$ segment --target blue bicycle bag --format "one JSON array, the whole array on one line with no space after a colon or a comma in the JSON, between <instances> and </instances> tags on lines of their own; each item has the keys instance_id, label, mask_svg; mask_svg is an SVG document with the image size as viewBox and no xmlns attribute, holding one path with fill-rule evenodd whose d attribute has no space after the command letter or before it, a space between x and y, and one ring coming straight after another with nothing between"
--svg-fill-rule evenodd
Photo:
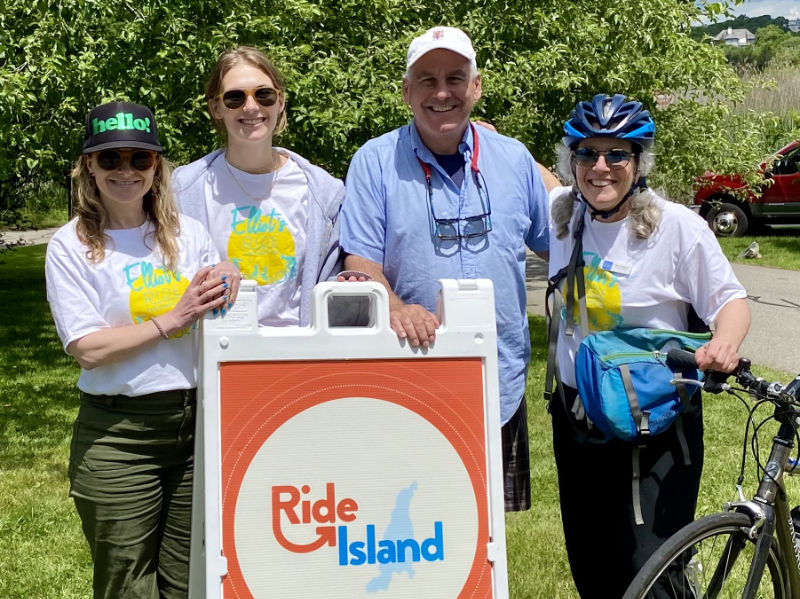
<instances>
[{"instance_id":1,"label":"blue bicycle bag","mask_svg":"<svg viewBox=\"0 0 800 599\"><path fill-rule=\"evenodd\" d=\"M689 398L694 390L687 391L685 385L671 382L677 377L701 381L703 374L695 368L688 372L674 372L666 363L666 353L673 348L695 351L711 339L711 333L693 333L642 328L616 329L594 333L583 339L577 353L575 367L578 392L589 421L608 440L640 441L649 436L657 435L668 429L689 404Z\"/></svg>"}]
</instances>

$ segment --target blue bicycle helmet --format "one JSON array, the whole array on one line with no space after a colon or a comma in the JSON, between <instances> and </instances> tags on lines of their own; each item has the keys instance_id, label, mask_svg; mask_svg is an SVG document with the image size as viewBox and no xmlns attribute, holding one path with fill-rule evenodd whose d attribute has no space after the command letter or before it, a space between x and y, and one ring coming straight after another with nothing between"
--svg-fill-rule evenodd
<instances>
[{"instance_id":1,"label":"blue bicycle helmet","mask_svg":"<svg viewBox=\"0 0 800 599\"><path fill-rule=\"evenodd\" d=\"M563 127L565 135L562 139L565 146L572 149L584 139L598 137L608 137L628 140L646 149L652 146L655 135L655 125L648 111L642 109L642 103L635 101L627 101L625 96L621 94L610 95L598 94L590 101L578 102Z\"/></svg>"}]
</instances>

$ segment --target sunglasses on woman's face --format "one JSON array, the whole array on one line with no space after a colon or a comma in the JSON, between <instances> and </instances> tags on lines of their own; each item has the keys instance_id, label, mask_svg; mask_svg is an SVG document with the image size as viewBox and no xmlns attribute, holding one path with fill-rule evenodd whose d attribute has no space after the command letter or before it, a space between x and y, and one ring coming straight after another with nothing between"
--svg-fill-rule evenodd
<instances>
[{"instance_id":1,"label":"sunglasses on woman's face","mask_svg":"<svg viewBox=\"0 0 800 599\"><path fill-rule=\"evenodd\" d=\"M594 166L598 161L600 156L604 156L606 164L610 168L620 169L625 167L630 161L634 153L619 149L614 149L607 151L598 151L588 147L582 147L575 150L573 154L575 160L579 165L589 168Z\"/></svg>"},{"instance_id":2,"label":"sunglasses on woman's face","mask_svg":"<svg viewBox=\"0 0 800 599\"><path fill-rule=\"evenodd\" d=\"M223 105L229 109L237 109L243 106L246 102L248 96L252 96L259 105L266 107L276 104L281 91L270 87L263 86L250 89L234 89L223 92L215 97L222 100Z\"/></svg>"},{"instance_id":3,"label":"sunglasses on woman's face","mask_svg":"<svg viewBox=\"0 0 800 599\"><path fill-rule=\"evenodd\" d=\"M109 149L97 152L97 163L100 168L107 171L117 170L123 164L129 162L132 168L139 171L146 171L153 167L155 162L156 152L145 150L119 150Z\"/></svg>"}]
</instances>

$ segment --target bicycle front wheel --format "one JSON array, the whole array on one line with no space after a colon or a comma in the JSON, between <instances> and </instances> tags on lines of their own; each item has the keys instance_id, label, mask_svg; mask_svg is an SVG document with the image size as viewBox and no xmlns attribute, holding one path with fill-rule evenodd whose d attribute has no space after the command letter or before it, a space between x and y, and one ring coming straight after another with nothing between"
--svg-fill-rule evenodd
<instances>
[{"instance_id":1,"label":"bicycle front wheel","mask_svg":"<svg viewBox=\"0 0 800 599\"><path fill-rule=\"evenodd\" d=\"M747 515L738 513L720 513L710 515L690 523L665 542L646 563L631 583L623 599L681 599L685 598L740 599L754 555L755 544L746 534L753 524ZM760 585L755 595L756 599L790 599L786 568L777 544L773 539Z\"/></svg>"}]
</instances>

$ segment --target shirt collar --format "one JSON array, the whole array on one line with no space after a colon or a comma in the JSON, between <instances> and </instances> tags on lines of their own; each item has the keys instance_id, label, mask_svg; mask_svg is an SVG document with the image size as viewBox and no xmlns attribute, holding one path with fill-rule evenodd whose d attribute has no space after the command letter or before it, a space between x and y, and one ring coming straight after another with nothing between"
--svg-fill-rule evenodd
<instances>
[{"instance_id":1,"label":"shirt collar","mask_svg":"<svg viewBox=\"0 0 800 599\"><path fill-rule=\"evenodd\" d=\"M428 149L421 138L413 120L408 125L411 144L413 150L417 158L428 164L436 165L437 162L430 149ZM469 163L472 156L473 140L472 127L468 124L457 149L464 157L465 163Z\"/></svg>"}]
</instances>

